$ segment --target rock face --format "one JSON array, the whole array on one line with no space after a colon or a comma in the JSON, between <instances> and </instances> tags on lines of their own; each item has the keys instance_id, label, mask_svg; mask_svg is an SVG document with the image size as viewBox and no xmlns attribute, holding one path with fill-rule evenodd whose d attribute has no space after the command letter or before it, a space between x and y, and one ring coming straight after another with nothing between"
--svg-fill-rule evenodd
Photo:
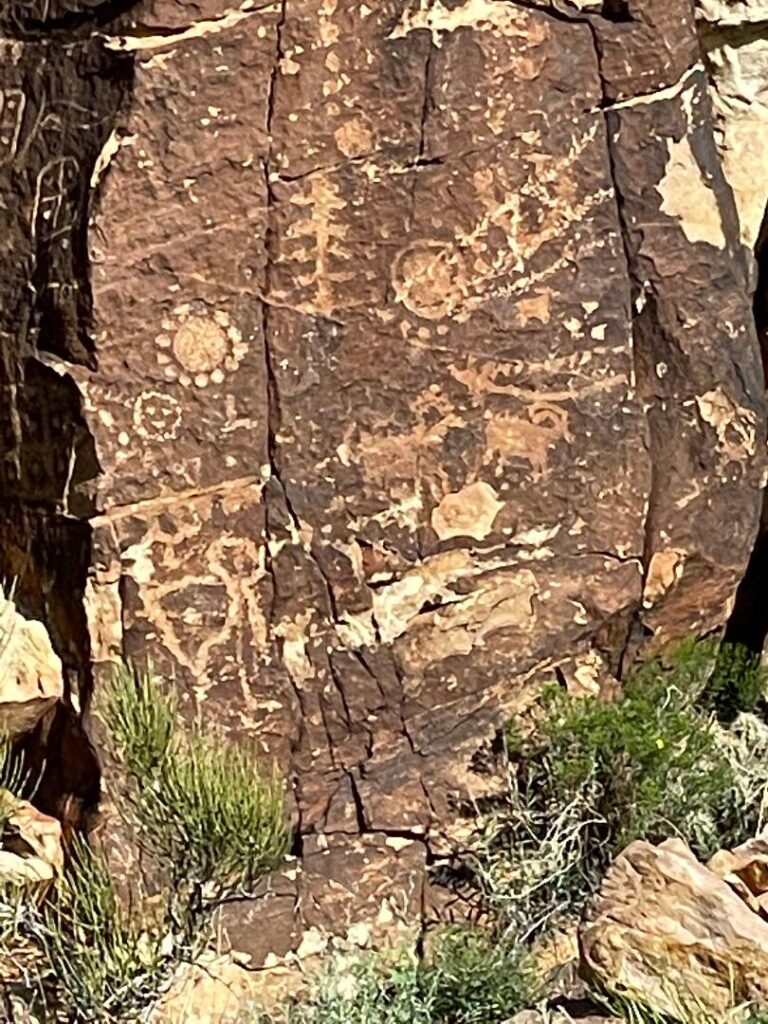
<instances>
[{"instance_id":1,"label":"rock face","mask_svg":"<svg viewBox=\"0 0 768 1024\"><path fill-rule=\"evenodd\" d=\"M675 1016L682 1005L723 1016L733 1006L748 1002L768 1006L768 923L751 903L754 898L746 878L759 876L765 867L765 840L750 852L747 848L720 855L710 869L699 863L681 840L668 840L656 847L644 841L633 842L619 857L608 874L580 935L583 969L610 990L626 993L659 1012Z\"/></svg>"},{"instance_id":2,"label":"rock face","mask_svg":"<svg viewBox=\"0 0 768 1024\"><path fill-rule=\"evenodd\" d=\"M282 0L229 6L222 0L111 5L10 3L3 28L2 236L19 270L3 278L3 558L46 619L69 675L87 701L93 672L119 656L147 657L181 681L204 713L279 759L294 789L296 824L308 850L330 844L338 861L373 843L385 864L389 836L435 846L470 757L555 664L592 665L597 652L615 669L645 629L660 641L722 625L750 552L760 510L765 426L762 373L750 301L752 268L714 143L712 114L691 5L685 0L594 2Z\"/></svg>"},{"instance_id":3,"label":"rock face","mask_svg":"<svg viewBox=\"0 0 768 1024\"><path fill-rule=\"evenodd\" d=\"M746 0L736 3L719 0L698 0L699 30L703 53L711 79L715 137L722 156L723 169L732 187L740 218L742 239L752 248L758 240L768 197L764 171L768 157L768 141L765 128L768 117L768 40L765 33L765 23L768 19L768 4L761 0Z\"/></svg>"}]
</instances>

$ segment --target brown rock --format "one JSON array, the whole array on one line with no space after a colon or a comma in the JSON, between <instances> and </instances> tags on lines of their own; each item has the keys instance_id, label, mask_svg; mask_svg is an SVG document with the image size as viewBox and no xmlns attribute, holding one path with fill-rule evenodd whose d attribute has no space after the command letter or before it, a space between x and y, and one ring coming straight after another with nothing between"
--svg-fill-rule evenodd
<instances>
[{"instance_id":1,"label":"brown rock","mask_svg":"<svg viewBox=\"0 0 768 1024\"><path fill-rule=\"evenodd\" d=\"M768 923L755 914L724 880L699 862L681 840L667 840L656 847L642 840L631 844L612 866L580 932L582 971L605 987L637 998L659 1012L673 1015L681 1005L697 1006L718 1016L733 1006L748 1002L768 1006Z\"/></svg>"},{"instance_id":2,"label":"brown rock","mask_svg":"<svg viewBox=\"0 0 768 1024\"><path fill-rule=\"evenodd\" d=\"M651 629L658 642L722 626L754 539L763 473L764 387L751 308L751 281L732 198L715 150L707 89L689 0L632 0L607 7L589 2L283 0L270 5L157 0L115 9L78 0L11 0L2 24L3 105L0 138L0 239L9 269L0 279L1 561L43 616L82 706L88 705L93 668L121 656L151 659L186 688L188 704L233 734L254 737L290 778L306 850L327 839L336 873L360 869L356 841L406 836L440 847L476 751L529 699L541 674L571 657L574 679L589 689L595 649L612 669L621 662L629 634ZM410 865L376 857L376 870L403 869L410 886Z\"/></svg>"}]
</instances>

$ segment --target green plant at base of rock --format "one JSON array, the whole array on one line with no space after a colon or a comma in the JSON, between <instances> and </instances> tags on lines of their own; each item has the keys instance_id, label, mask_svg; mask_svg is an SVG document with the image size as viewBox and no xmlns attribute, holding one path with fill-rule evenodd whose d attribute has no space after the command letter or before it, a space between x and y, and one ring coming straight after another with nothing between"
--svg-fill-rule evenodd
<instances>
[{"instance_id":1,"label":"green plant at base of rock","mask_svg":"<svg viewBox=\"0 0 768 1024\"><path fill-rule=\"evenodd\" d=\"M111 1021L135 1021L157 998L179 962L197 954L212 905L229 889L243 887L279 864L287 852L289 841L282 786L276 773L264 774L255 752L216 741L195 727L188 734L178 728L179 701L174 689L160 687L148 674L121 667L103 694L99 712L106 721L109 747L117 767L125 774L114 795L123 821L136 829L136 838L165 871L172 884L150 902L139 888L129 902L120 900L106 860L80 839L74 839L68 869L42 901L39 887L6 887L0 894L0 965L12 967L13 996L43 1015L40 1020L90 1024ZM4 772L4 748L0 747L0 784L23 778L15 766L11 777Z\"/></svg>"},{"instance_id":2,"label":"green plant at base of rock","mask_svg":"<svg viewBox=\"0 0 768 1024\"><path fill-rule=\"evenodd\" d=\"M29 788L30 775L25 769L23 756L15 751L13 745L8 737L0 735L0 836L5 831L16 804L15 798L21 797Z\"/></svg>"},{"instance_id":3,"label":"green plant at base of rock","mask_svg":"<svg viewBox=\"0 0 768 1024\"><path fill-rule=\"evenodd\" d=\"M282 1019L288 1024L495 1024L509 1019L530 1001L531 987L522 950L479 929L456 929L447 932L438 943L430 959L421 961L411 956L402 956L390 961L383 957L369 957L346 973L329 973L306 1001L288 1007Z\"/></svg>"},{"instance_id":4,"label":"green plant at base of rock","mask_svg":"<svg viewBox=\"0 0 768 1024\"><path fill-rule=\"evenodd\" d=\"M254 751L220 742L195 727L185 736L177 730L179 701L175 691L160 687L149 673L138 674L124 669L116 672L105 699L104 712L113 756L130 778L130 784L117 796L120 809L147 851L169 864L173 882L223 889L250 885L256 878L277 866L289 850L289 833L285 820L283 786L275 772L265 775Z\"/></svg>"},{"instance_id":5,"label":"green plant at base of rock","mask_svg":"<svg viewBox=\"0 0 768 1024\"><path fill-rule=\"evenodd\" d=\"M547 689L541 700L541 718L534 733L524 741L513 728L507 763L507 794L481 807L481 831L475 846L474 870L482 889L523 940L548 926L554 919L576 915L598 884L611 859L634 838L657 840L674 834L683 837L700 856L707 857L722 845L733 845L751 836L762 820L768 783L768 760L751 755L750 744L768 753L768 732L754 716L741 714L730 731L721 727L703 697L718 652L711 643L679 645L668 667L655 659L641 666L627 681L622 699L609 703L589 698L576 698L560 688Z\"/></svg>"},{"instance_id":6,"label":"green plant at base of rock","mask_svg":"<svg viewBox=\"0 0 768 1024\"><path fill-rule=\"evenodd\" d=\"M172 865L173 878L178 882L187 879L220 887L247 886L280 863L289 850L282 786L275 772L265 778L253 754L241 748L215 745L198 733L174 745L173 752L142 787L133 812L140 834L149 850Z\"/></svg>"},{"instance_id":7,"label":"green plant at base of rock","mask_svg":"<svg viewBox=\"0 0 768 1024\"><path fill-rule=\"evenodd\" d=\"M115 668L112 679L104 688L101 698L103 703L103 716L108 728L108 739L113 752L127 773L139 782L159 768L167 756L177 727L178 699L175 691L162 688L149 670L137 671L124 664Z\"/></svg>"},{"instance_id":8,"label":"green plant at base of rock","mask_svg":"<svg viewBox=\"0 0 768 1024\"><path fill-rule=\"evenodd\" d=\"M111 1020L117 1015L146 1006L156 997L160 980L170 969L167 954L163 952L163 936L140 928L118 901L106 862L80 841L75 844L71 868L59 887L58 900L43 912L44 947L57 990L65 994L75 1020Z\"/></svg>"}]
</instances>

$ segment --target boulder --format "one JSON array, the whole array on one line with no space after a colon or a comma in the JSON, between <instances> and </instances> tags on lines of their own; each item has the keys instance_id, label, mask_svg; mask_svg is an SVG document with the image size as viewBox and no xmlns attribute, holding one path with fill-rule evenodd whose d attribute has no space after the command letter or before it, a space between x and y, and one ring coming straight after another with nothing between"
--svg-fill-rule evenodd
<instances>
[{"instance_id":1,"label":"boulder","mask_svg":"<svg viewBox=\"0 0 768 1024\"><path fill-rule=\"evenodd\" d=\"M230 956L205 955L194 963L186 964L179 970L168 991L151 1011L149 1017L150 1024L237 1024L248 1018L249 1010L258 1021L264 991L267 987L267 981L263 976L247 970Z\"/></svg>"},{"instance_id":2,"label":"boulder","mask_svg":"<svg viewBox=\"0 0 768 1024\"><path fill-rule=\"evenodd\" d=\"M645 841L633 842L612 865L580 931L581 968L587 977L609 990L626 994L675 1019L683 1006L724 1016L731 1007L750 1001L768 1007L768 923L715 871L700 863L681 840L671 839L655 846ZM728 866L733 873L747 861L743 854L737 854Z\"/></svg>"},{"instance_id":3,"label":"boulder","mask_svg":"<svg viewBox=\"0 0 768 1024\"><path fill-rule=\"evenodd\" d=\"M49 883L62 874L64 867L64 857L61 825L57 820L38 811L28 802L15 797L6 790L0 790L0 811L3 827L0 833L0 884L25 885L31 883Z\"/></svg>"},{"instance_id":4,"label":"boulder","mask_svg":"<svg viewBox=\"0 0 768 1024\"><path fill-rule=\"evenodd\" d=\"M17 609L15 603L0 592L0 733L12 739L32 731L45 713L63 697L64 689L61 660L53 649L47 629L42 622L25 618Z\"/></svg>"}]
</instances>

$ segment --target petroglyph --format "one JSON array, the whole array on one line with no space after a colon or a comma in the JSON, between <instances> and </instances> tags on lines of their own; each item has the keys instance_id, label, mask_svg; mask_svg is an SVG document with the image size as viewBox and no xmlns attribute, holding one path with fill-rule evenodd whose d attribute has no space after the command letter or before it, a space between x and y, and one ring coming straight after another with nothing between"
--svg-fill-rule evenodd
<instances>
[{"instance_id":1,"label":"petroglyph","mask_svg":"<svg viewBox=\"0 0 768 1024\"><path fill-rule=\"evenodd\" d=\"M16 89L7 89L0 91L0 166L10 163L16 155L23 123L26 101L26 97L22 90Z\"/></svg>"},{"instance_id":2,"label":"petroglyph","mask_svg":"<svg viewBox=\"0 0 768 1024\"><path fill-rule=\"evenodd\" d=\"M64 236L72 230L75 214L71 201L73 193L79 186L80 162L72 156L61 156L48 161L37 175L31 220L33 236L39 240L51 241Z\"/></svg>"},{"instance_id":3,"label":"petroglyph","mask_svg":"<svg viewBox=\"0 0 768 1024\"><path fill-rule=\"evenodd\" d=\"M531 38L535 45L549 38L549 30L543 19L532 19L526 11L512 3L500 3L495 0L465 0L465 4L448 7L439 2L432 5L425 4L420 1L411 5L391 33L389 38L400 39L417 30L425 30L431 33L434 46L441 47L443 34L465 29L500 32L503 36Z\"/></svg>"},{"instance_id":4,"label":"petroglyph","mask_svg":"<svg viewBox=\"0 0 768 1024\"><path fill-rule=\"evenodd\" d=\"M543 283L560 271L579 244L577 228L594 209L612 198L608 188L578 198L570 184L573 167L597 138L594 124L582 132L567 155L527 154L522 169L524 178L510 168L482 169L473 174L472 184L483 213L468 232L458 232L453 240L423 239L411 243L398 253L392 263L391 282L397 300L410 312L433 322L449 317L460 323L465 321L495 293L509 297L530 293L532 286L539 285L538 292L543 295ZM559 243L550 260L531 272L528 264L555 240ZM507 239L504 247L489 240L502 234ZM583 258L589 247L579 246Z\"/></svg>"},{"instance_id":5,"label":"petroglyph","mask_svg":"<svg viewBox=\"0 0 768 1024\"><path fill-rule=\"evenodd\" d=\"M158 361L164 368L165 376L170 380L178 380L183 384L194 383L196 387L206 387L209 383L219 384L224 380L225 374L236 370L249 348L240 330L234 325L226 312L216 311L210 314L195 314L191 312L191 305L187 304L176 310L178 319L173 320L167 319L163 322L164 332L157 337Z\"/></svg>"},{"instance_id":6,"label":"petroglyph","mask_svg":"<svg viewBox=\"0 0 768 1024\"><path fill-rule=\"evenodd\" d=\"M489 416L486 425L486 438L488 450L484 460L488 465L497 454L500 458L499 473L513 459L522 459L529 463L534 481L543 477L547 470L550 450L561 442L569 443L574 440L568 429L568 412L559 406L543 403L534 403L526 411L526 416L519 416L511 412L495 413Z\"/></svg>"},{"instance_id":7,"label":"petroglyph","mask_svg":"<svg viewBox=\"0 0 768 1024\"><path fill-rule=\"evenodd\" d=\"M168 441L177 438L182 419L182 409L178 400L167 393L154 390L148 390L140 394L134 403L133 424L137 436L146 440Z\"/></svg>"}]
</instances>

